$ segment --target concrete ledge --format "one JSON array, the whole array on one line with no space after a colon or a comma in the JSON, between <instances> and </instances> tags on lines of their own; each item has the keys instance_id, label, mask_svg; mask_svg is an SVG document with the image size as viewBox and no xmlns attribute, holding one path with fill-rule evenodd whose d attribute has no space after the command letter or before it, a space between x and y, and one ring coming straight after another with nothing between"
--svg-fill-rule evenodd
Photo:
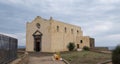
<instances>
[{"instance_id":1,"label":"concrete ledge","mask_svg":"<svg viewBox=\"0 0 120 64\"><path fill-rule=\"evenodd\" d=\"M10 63L11 64L17 64L22 60L19 58Z\"/></svg>"},{"instance_id":2,"label":"concrete ledge","mask_svg":"<svg viewBox=\"0 0 120 64\"><path fill-rule=\"evenodd\" d=\"M70 64L67 60L63 59L62 61L66 63L64 64Z\"/></svg>"},{"instance_id":3,"label":"concrete ledge","mask_svg":"<svg viewBox=\"0 0 120 64\"><path fill-rule=\"evenodd\" d=\"M112 60L108 60L104 61L96 64L104 64L112 62Z\"/></svg>"},{"instance_id":4,"label":"concrete ledge","mask_svg":"<svg viewBox=\"0 0 120 64\"><path fill-rule=\"evenodd\" d=\"M24 54L22 57L17 59L10 63L11 64L28 64L28 59L29 61L28 54Z\"/></svg>"},{"instance_id":5,"label":"concrete ledge","mask_svg":"<svg viewBox=\"0 0 120 64\"><path fill-rule=\"evenodd\" d=\"M100 53L107 54L111 54L113 52L107 51L101 51L93 50L89 50L92 52Z\"/></svg>"}]
</instances>

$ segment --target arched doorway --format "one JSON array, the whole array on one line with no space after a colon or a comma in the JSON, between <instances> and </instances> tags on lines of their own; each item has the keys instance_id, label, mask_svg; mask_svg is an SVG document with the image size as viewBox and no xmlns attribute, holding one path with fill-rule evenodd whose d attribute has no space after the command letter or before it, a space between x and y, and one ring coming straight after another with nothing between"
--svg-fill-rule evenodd
<instances>
[{"instance_id":1,"label":"arched doorway","mask_svg":"<svg viewBox=\"0 0 120 64\"><path fill-rule=\"evenodd\" d=\"M42 33L37 30L33 35L34 39L34 51L38 52L41 51L41 43L42 37Z\"/></svg>"}]
</instances>

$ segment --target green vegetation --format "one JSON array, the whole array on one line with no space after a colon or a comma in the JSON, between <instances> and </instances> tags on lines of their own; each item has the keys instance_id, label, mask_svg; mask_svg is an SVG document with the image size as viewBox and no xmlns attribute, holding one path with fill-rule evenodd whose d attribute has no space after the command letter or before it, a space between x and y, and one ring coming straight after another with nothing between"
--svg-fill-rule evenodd
<instances>
[{"instance_id":1,"label":"green vegetation","mask_svg":"<svg viewBox=\"0 0 120 64\"><path fill-rule=\"evenodd\" d=\"M113 50L112 55L112 60L113 64L120 64L120 46L118 46L114 49L116 50Z\"/></svg>"},{"instance_id":2,"label":"green vegetation","mask_svg":"<svg viewBox=\"0 0 120 64\"><path fill-rule=\"evenodd\" d=\"M67 47L69 51L73 51L75 47L75 44L72 42L70 42Z\"/></svg>"},{"instance_id":3,"label":"green vegetation","mask_svg":"<svg viewBox=\"0 0 120 64\"><path fill-rule=\"evenodd\" d=\"M85 46L84 45L83 50L88 51L91 49L87 46Z\"/></svg>"},{"instance_id":4,"label":"green vegetation","mask_svg":"<svg viewBox=\"0 0 120 64\"><path fill-rule=\"evenodd\" d=\"M70 52L64 52L60 55L69 62L71 63L69 64L98 64L96 63L100 62L111 59L111 54L107 54L99 53L88 51L83 51L79 52L77 51L74 51Z\"/></svg>"}]
</instances>

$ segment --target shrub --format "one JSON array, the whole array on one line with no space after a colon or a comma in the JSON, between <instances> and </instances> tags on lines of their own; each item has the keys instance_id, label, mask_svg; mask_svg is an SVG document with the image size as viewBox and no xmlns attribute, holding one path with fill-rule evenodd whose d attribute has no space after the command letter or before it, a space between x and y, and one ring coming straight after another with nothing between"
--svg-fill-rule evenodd
<instances>
[{"instance_id":1,"label":"shrub","mask_svg":"<svg viewBox=\"0 0 120 64\"><path fill-rule=\"evenodd\" d=\"M120 64L120 45L116 47L112 52L112 63L115 64Z\"/></svg>"},{"instance_id":2,"label":"shrub","mask_svg":"<svg viewBox=\"0 0 120 64\"><path fill-rule=\"evenodd\" d=\"M70 42L67 47L69 51L73 51L75 47L75 44L72 42Z\"/></svg>"},{"instance_id":3,"label":"shrub","mask_svg":"<svg viewBox=\"0 0 120 64\"><path fill-rule=\"evenodd\" d=\"M85 46L84 45L83 50L88 51L91 49L87 46Z\"/></svg>"}]
</instances>

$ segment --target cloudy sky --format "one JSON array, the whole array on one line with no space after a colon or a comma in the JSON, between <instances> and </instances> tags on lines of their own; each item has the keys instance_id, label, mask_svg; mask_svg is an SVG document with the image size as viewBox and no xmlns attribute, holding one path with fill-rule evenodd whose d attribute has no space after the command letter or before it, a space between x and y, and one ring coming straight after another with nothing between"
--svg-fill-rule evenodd
<instances>
[{"instance_id":1,"label":"cloudy sky","mask_svg":"<svg viewBox=\"0 0 120 64\"><path fill-rule=\"evenodd\" d=\"M31 22L36 16L40 16L47 19L51 16L55 19L64 22L76 25L81 26L84 33L84 35L88 35L94 38L95 38L96 43L94 44L97 46L114 46L118 44L120 44L120 7L120 0L0 0L0 33L5 34L18 38L19 42L19 45L25 45L26 24L27 21Z\"/></svg>"}]
</instances>

